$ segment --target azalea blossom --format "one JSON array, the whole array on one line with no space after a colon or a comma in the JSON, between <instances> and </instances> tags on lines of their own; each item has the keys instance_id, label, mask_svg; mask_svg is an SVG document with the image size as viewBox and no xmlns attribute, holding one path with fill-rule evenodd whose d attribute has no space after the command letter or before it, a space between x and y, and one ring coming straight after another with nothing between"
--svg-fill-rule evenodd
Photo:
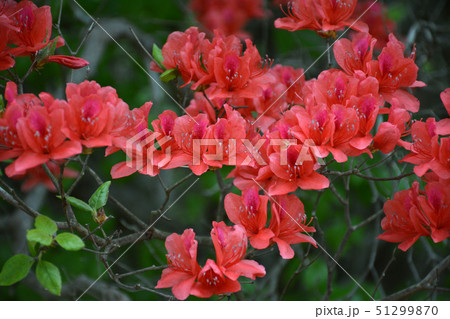
<instances>
[{"instance_id":1,"label":"azalea blossom","mask_svg":"<svg viewBox=\"0 0 450 319\"><path fill-rule=\"evenodd\" d=\"M385 203L383 208L386 215L381 222L381 226L384 232L376 238L390 242L400 243L399 248L404 251L408 250L421 236L430 236L430 231L429 229L430 225L429 220L423 214L418 203L419 189L418 182L414 182L412 187L410 189L401 191L395 194L393 199L389 200Z\"/></svg>"},{"instance_id":2,"label":"azalea blossom","mask_svg":"<svg viewBox=\"0 0 450 319\"><path fill-rule=\"evenodd\" d=\"M43 164L50 160L59 160L71 157L81 153L82 150L80 142L66 140L66 137L60 133L64 124L64 113L63 109L66 104L64 101L55 100L52 104L42 106L40 105L32 105L24 116L18 119L16 125L17 133L24 151L19 156L5 171L9 177L19 174L26 170Z\"/></svg>"},{"instance_id":3,"label":"azalea blossom","mask_svg":"<svg viewBox=\"0 0 450 319\"><path fill-rule=\"evenodd\" d=\"M186 229L182 235L174 234L167 237L165 244L167 251L168 268L164 269L161 278L155 288L172 288L172 291L177 299L183 300L192 295L203 298L208 298L214 295L236 292L240 290L241 286L237 279L242 276L252 279L264 276L266 272L263 266L252 260L244 259L247 248L247 238L245 230L242 226L236 225L232 227L228 226L223 222L213 222L213 228L211 232L211 237L216 251L216 260L208 259L202 268L197 264L197 248L198 244L195 238L195 234L192 229Z\"/></svg>"},{"instance_id":4,"label":"azalea blossom","mask_svg":"<svg viewBox=\"0 0 450 319\"><path fill-rule=\"evenodd\" d=\"M164 269L162 275L155 288L165 288L172 287L172 291L175 297L180 300L184 300L190 295L196 279L200 271L200 267L197 262L197 249L198 243L195 239L195 234L192 229L186 229L182 235L174 234L168 236L165 242L165 246L167 250L167 254L168 268Z\"/></svg>"},{"instance_id":5,"label":"azalea blossom","mask_svg":"<svg viewBox=\"0 0 450 319\"><path fill-rule=\"evenodd\" d=\"M327 37L336 35L335 31L343 30L347 26L355 30L360 31L367 32L368 28L366 24L351 17L357 5L357 0L322 0L318 1L310 0L297 0L288 3L287 12L284 12L288 17L277 19L274 27L291 31L306 29L316 31L321 35Z\"/></svg>"},{"instance_id":6,"label":"azalea blossom","mask_svg":"<svg viewBox=\"0 0 450 319\"><path fill-rule=\"evenodd\" d=\"M121 109L121 104L125 104L117 95L116 91L111 87L101 87L98 83L94 82L85 81L78 85L71 83L67 84L66 89L67 103L65 107L65 124L61 131L71 140L80 142L86 147L91 148L96 147L111 146L113 139L111 133L113 129L115 115L116 111Z\"/></svg>"},{"instance_id":7,"label":"azalea blossom","mask_svg":"<svg viewBox=\"0 0 450 319\"><path fill-rule=\"evenodd\" d=\"M240 196L231 193L226 195L224 202L225 210L230 221L245 228L248 237L252 246L257 249L263 249L269 246L270 240L274 235L266 226L267 218L267 209L268 197L263 195L259 195L257 187L253 187L243 191L242 196Z\"/></svg>"},{"instance_id":8,"label":"azalea blossom","mask_svg":"<svg viewBox=\"0 0 450 319\"><path fill-rule=\"evenodd\" d=\"M205 265L199 273L197 282L191 291L193 295L203 298L207 298L215 294L232 293L241 290L241 285L237 280L241 275L254 280L257 277L263 277L266 273L264 267L258 264L256 261L244 259L247 248L247 238L245 230L242 226L238 225L232 226L226 226L224 222L217 223L213 221L213 228L211 234L216 254L216 262L210 259L208 259Z\"/></svg>"},{"instance_id":9,"label":"azalea blossom","mask_svg":"<svg viewBox=\"0 0 450 319\"><path fill-rule=\"evenodd\" d=\"M377 60L368 62L367 67L368 71L367 74L374 77L378 80L379 84L380 93L385 100L392 104L396 98L406 110L413 112L418 112L420 104L418 99L403 89L410 87L422 87L426 84L417 80L418 67L415 63L415 50L414 48L409 58L404 56L405 46L393 34L389 34L389 41L382 51Z\"/></svg>"},{"instance_id":10,"label":"azalea blossom","mask_svg":"<svg viewBox=\"0 0 450 319\"><path fill-rule=\"evenodd\" d=\"M305 223L307 222L303 203L294 195L285 195L281 196L275 196L272 200L271 211L272 217L270 222L269 229L273 232L274 236L270 239L277 244L281 257L285 259L290 259L294 257L294 252L291 246L293 244L307 242L317 247L316 242L309 233L315 232L315 228Z\"/></svg>"}]
</instances>

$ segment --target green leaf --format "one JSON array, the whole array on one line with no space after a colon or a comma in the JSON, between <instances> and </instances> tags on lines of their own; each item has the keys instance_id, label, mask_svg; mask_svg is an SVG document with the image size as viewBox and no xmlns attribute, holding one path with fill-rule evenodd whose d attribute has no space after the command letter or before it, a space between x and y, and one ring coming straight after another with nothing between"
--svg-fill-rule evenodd
<instances>
[{"instance_id":1,"label":"green leaf","mask_svg":"<svg viewBox=\"0 0 450 319\"><path fill-rule=\"evenodd\" d=\"M50 246L53 240L52 236L38 229L27 230L27 240L32 242L36 242L41 244L45 246Z\"/></svg>"},{"instance_id":2,"label":"green leaf","mask_svg":"<svg viewBox=\"0 0 450 319\"><path fill-rule=\"evenodd\" d=\"M66 199L68 203L72 206L76 208L84 211L89 212L92 214L96 213L95 212L87 203L81 200L74 197L68 196L66 196ZM56 196L59 198L61 198L61 196Z\"/></svg>"},{"instance_id":3,"label":"green leaf","mask_svg":"<svg viewBox=\"0 0 450 319\"><path fill-rule=\"evenodd\" d=\"M164 59L161 49L155 44L154 43L152 54L155 61L159 66L160 67L164 70L166 70L166 69L163 63Z\"/></svg>"},{"instance_id":4,"label":"green leaf","mask_svg":"<svg viewBox=\"0 0 450 319\"><path fill-rule=\"evenodd\" d=\"M175 79L178 75L179 73L177 69L171 69L164 72L164 73L160 75L161 80L166 83L171 81Z\"/></svg>"},{"instance_id":5,"label":"green leaf","mask_svg":"<svg viewBox=\"0 0 450 319\"><path fill-rule=\"evenodd\" d=\"M83 241L82 241L80 237L71 233L61 233L56 236L55 239L62 248L69 251L76 251L81 249L85 246Z\"/></svg>"},{"instance_id":6,"label":"green leaf","mask_svg":"<svg viewBox=\"0 0 450 319\"><path fill-rule=\"evenodd\" d=\"M37 243L33 241L27 241L28 245L29 251L32 257L36 257L37 256L37 252L36 247Z\"/></svg>"},{"instance_id":7,"label":"green leaf","mask_svg":"<svg viewBox=\"0 0 450 319\"><path fill-rule=\"evenodd\" d=\"M36 270L36 274L37 278L41 285L53 294L59 296L61 293L61 276L58 268L53 264L44 260L40 260L37 265Z\"/></svg>"},{"instance_id":8,"label":"green leaf","mask_svg":"<svg viewBox=\"0 0 450 319\"><path fill-rule=\"evenodd\" d=\"M49 235L53 235L57 230L58 229L56 223L46 216L42 215L39 215L35 220L35 227L41 231Z\"/></svg>"},{"instance_id":9,"label":"green leaf","mask_svg":"<svg viewBox=\"0 0 450 319\"><path fill-rule=\"evenodd\" d=\"M20 254L14 256L7 260L2 269L0 273L0 286L8 286L16 283L25 278L27 275L35 260L32 257Z\"/></svg>"},{"instance_id":10,"label":"green leaf","mask_svg":"<svg viewBox=\"0 0 450 319\"><path fill-rule=\"evenodd\" d=\"M0 94L0 112L3 112L5 110L5 106L4 102L3 95Z\"/></svg>"},{"instance_id":11,"label":"green leaf","mask_svg":"<svg viewBox=\"0 0 450 319\"><path fill-rule=\"evenodd\" d=\"M108 199L109 192L109 188L111 184L111 180L101 185L95 192L91 197L89 200L89 204L91 208L95 210L95 211L104 206L105 206Z\"/></svg>"}]
</instances>

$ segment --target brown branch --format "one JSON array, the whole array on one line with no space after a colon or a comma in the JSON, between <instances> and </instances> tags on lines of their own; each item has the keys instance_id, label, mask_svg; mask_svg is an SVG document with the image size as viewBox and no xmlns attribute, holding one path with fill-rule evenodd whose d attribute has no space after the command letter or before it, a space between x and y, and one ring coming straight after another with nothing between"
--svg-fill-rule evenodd
<instances>
[{"instance_id":1,"label":"brown branch","mask_svg":"<svg viewBox=\"0 0 450 319\"><path fill-rule=\"evenodd\" d=\"M431 270L421 281L414 285L393 294L383 298L381 300L393 301L394 300L402 300L412 295L421 291L430 289L435 288L431 286L433 281L437 280L438 276L447 269L450 265L450 255L449 255L440 262L440 263Z\"/></svg>"}]
</instances>

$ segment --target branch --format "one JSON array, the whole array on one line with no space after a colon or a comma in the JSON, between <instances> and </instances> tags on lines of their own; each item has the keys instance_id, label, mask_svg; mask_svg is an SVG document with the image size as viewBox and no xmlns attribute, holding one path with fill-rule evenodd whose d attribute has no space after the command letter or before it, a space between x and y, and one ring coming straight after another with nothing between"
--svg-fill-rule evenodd
<instances>
[{"instance_id":1,"label":"branch","mask_svg":"<svg viewBox=\"0 0 450 319\"><path fill-rule=\"evenodd\" d=\"M450 265L450 255L446 256L439 264L430 271L428 275L424 277L422 281L412 286L393 294L380 300L402 300L412 295L421 291L430 289L432 282L436 280L440 274L446 270Z\"/></svg>"}]
</instances>

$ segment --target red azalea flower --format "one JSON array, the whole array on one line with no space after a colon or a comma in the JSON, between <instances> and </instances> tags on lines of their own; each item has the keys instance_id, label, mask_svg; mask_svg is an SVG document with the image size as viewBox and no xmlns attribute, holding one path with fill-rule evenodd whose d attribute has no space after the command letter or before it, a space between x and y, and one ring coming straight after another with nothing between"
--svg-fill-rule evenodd
<instances>
[{"instance_id":1,"label":"red azalea flower","mask_svg":"<svg viewBox=\"0 0 450 319\"><path fill-rule=\"evenodd\" d=\"M236 225L232 227L226 226L224 222L217 223L213 221L213 227L211 234L216 253L216 262L209 260L199 273L197 282L191 292L194 295L203 298L207 298L215 294L232 293L240 290L241 286L237 280L241 275L254 280L257 277L261 277L265 275L265 269L255 261L244 259L247 248L247 238L245 229L241 225Z\"/></svg>"},{"instance_id":2,"label":"red azalea flower","mask_svg":"<svg viewBox=\"0 0 450 319\"><path fill-rule=\"evenodd\" d=\"M347 26L358 31L367 32L368 28L366 24L351 17L355 9L357 2L356 0L322 0L318 1L310 0L296 0L288 4L288 12L284 13L289 17L277 19L275 22L275 27L292 31L307 29L313 30L326 37L335 36L335 31L342 30Z\"/></svg>"},{"instance_id":3,"label":"red azalea flower","mask_svg":"<svg viewBox=\"0 0 450 319\"><path fill-rule=\"evenodd\" d=\"M208 170L208 166L204 160L204 154L206 150L206 146L201 146L201 140L206 137L207 129L209 125L209 122L205 114L201 114L194 118L186 115L176 118L173 130L173 135L178 146L178 150L173 151L169 162L162 167L165 169L175 168L187 165L196 175L200 175L204 173Z\"/></svg>"},{"instance_id":4,"label":"red azalea flower","mask_svg":"<svg viewBox=\"0 0 450 319\"><path fill-rule=\"evenodd\" d=\"M426 196L423 195L419 196L419 203L424 213L430 221L431 237L435 243L441 242L450 236L450 179L438 182L431 182L425 186L425 192Z\"/></svg>"},{"instance_id":5,"label":"red azalea flower","mask_svg":"<svg viewBox=\"0 0 450 319\"><path fill-rule=\"evenodd\" d=\"M26 170L40 165L50 160L58 160L67 158L81 153L81 145L75 141L67 141L65 137L60 133L64 124L64 113L63 109L66 104L64 101L55 100L51 105L34 105L29 108L26 115L18 119L16 126L17 132L24 150L24 151L6 170L7 175L11 177Z\"/></svg>"},{"instance_id":6,"label":"red azalea flower","mask_svg":"<svg viewBox=\"0 0 450 319\"><path fill-rule=\"evenodd\" d=\"M270 61L262 61L261 57L257 49L249 39L246 40L246 49L243 53L243 48L241 43L236 37L232 36L223 39L217 34L214 42L215 46L216 55L209 59L208 64L209 66L213 65L213 70L208 69L209 75L214 74L214 80L210 89L207 93L208 97L213 99L218 98L256 98L260 96L262 91L257 79L266 73L271 63Z\"/></svg>"},{"instance_id":7,"label":"red azalea flower","mask_svg":"<svg viewBox=\"0 0 450 319\"><path fill-rule=\"evenodd\" d=\"M10 68L15 65L15 60L11 57L10 52L10 48L7 46L9 38L9 34L8 23L6 23L6 27L2 22L3 17L4 16L0 15L0 71L9 69ZM7 22L9 19L5 18Z\"/></svg>"},{"instance_id":8,"label":"red azalea flower","mask_svg":"<svg viewBox=\"0 0 450 319\"><path fill-rule=\"evenodd\" d=\"M307 233L315 232L315 228L306 223L306 217L303 204L295 195L285 195L283 196L276 196L272 201L272 208L271 212L272 216L269 227L272 231L274 235L271 240L277 244L282 258L285 259L290 259L294 257L294 252L290 245L304 242L308 242L317 247L316 242L309 234L302 234Z\"/></svg>"},{"instance_id":9,"label":"red azalea flower","mask_svg":"<svg viewBox=\"0 0 450 319\"><path fill-rule=\"evenodd\" d=\"M209 41L205 39L205 33L201 32L200 33L196 27L192 27L183 32L174 32L170 34L165 45L162 47L162 55L164 59L163 64L167 70L173 69L177 69L186 85L192 82L197 82L199 79L198 74L202 74L202 66L203 52L211 45ZM154 71L163 73L163 70L156 64L153 61L150 68Z\"/></svg>"},{"instance_id":10,"label":"red azalea flower","mask_svg":"<svg viewBox=\"0 0 450 319\"><path fill-rule=\"evenodd\" d=\"M270 239L273 237L273 232L265 227L267 220L267 209L268 197L259 195L257 187L252 187L242 192L242 196L230 193L224 198L225 210L230 221L245 228L248 237L252 246L257 249L263 249L269 246Z\"/></svg>"},{"instance_id":11,"label":"red azalea flower","mask_svg":"<svg viewBox=\"0 0 450 319\"><path fill-rule=\"evenodd\" d=\"M402 243L397 247L404 251L408 250L421 236L430 236L430 222L422 212L418 203L419 191L419 186L417 180L410 189L398 192L395 194L393 199L386 202L383 208L386 215L381 222L381 226L384 232L376 238L395 243Z\"/></svg>"},{"instance_id":12,"label":"red azalea flower","mask_svg":"<svg viewBox=\"0 0 450 319\"><path fill-rule=\"evenodd\" d=\"M441 178L446 179L450 178L450 137L439 137L441 136L450 135L450 121L446 120L442 120L437 123L434 118L430 118L425 122L421 122L419 121L412 124L411 129L412 143L409 147L411 153L406 155L400 162L405 162L415 164L414 170L415 174L420 177L424 175L430 169Z\"/></svg>"},{"instance_id":13,"label":"red azalea flower","mask_svg":"<svg viewBox=\"0 0 450 319\"><path fill-rule=\"evenodd\" d=\"M208 147L204 156L204 162L211 167L221 167L224 165L228 165L232 166L239 165L247 159L248 152L242 142L247 136L247 131L248 123L243 118L238 111L233 110L233 109L225 103L224 108L226 114L226 118L221 118L214 124L208 127L208 130L205 137L208 141Z\"/></svg>"},{"instance_id":14,"label":"red azalea flower","mask_svg":"<svg viewBox=\"0 0 450 319\"><path fill-rule=\"evenodd\" d=\"M334 55L336 60L339 65L347 74L351 75L359 70L365 73L367 72L367 63L372 61L373 51L376 41L377 40L367 33L357 33L352 39L352 41L345 39L341 39L336 42L333 47Z\"/></svg>"},{"instance_id":15,"label":"red azalea flower","mask_svg":"<svg viewBox=\"0 0 450 319\"><path fill-rule=\"evenodd\" d=\"M315 171L315 160L312 154L308 151L309 148L302 145L291 145L285 150L286 156L282 155L282 152L275 152L270 155L270 170L276 175L277 179L272 182L268 190L269 195L284 195L294 191L299 187L302 189L323 189L329 187L329 180L324 176L316 172Z\"/></svg>"},{"instance_id":16,"label":"red azalea flower","mask_svg":"<svg viewBox=\"0 0 450 319\"><path fill-rule=\"evenodd\" d=\"M20 31L10 33L10 42L18 47L11 50L11 54L15 56L28 56L34 54L48 45L52 31L52 21L51 8L48 6L37 7L32 1L20 1L15 8L16 13L13 17L14 24Z\"/></svg>"},{"instance_id":17,"label":"red azalea flower","mask_svg":"<svg viewBox=\"0 0 450 319\"><path fill-rule=\"evenodd\" d=\"M410 133L406 129L409 124L411 120L411 116L409 112L401 108L397 107L391 107L388 122L381 123L375 136L374 137L374 142L373 147L377 149L386 154L392 152L397 144L406 148L409 147L409 143L403 142L400 138Z\"/></svg>"},{"instance_id":18,"label":"red azalea flower","mask_svg":"<svg viewBox=\"0 0 450 319\"><path fill-rule=\"evenodd\" d=\"M407 111L418 112L420 104L417 98L400 88L415 87L422 87L426 84L417 80L417 76L418 68L414 61L415 57L415 48L409 58L404 57L405 46L392 34L390 34L388 43L379 56L377 61L371 61L367 64L368 70L368 75L377 78L379 85L380 93L386 101L392 104L396 98Z\"/></svg>"},{"instance_id":19,"label":"red azalea flower","mask_svg":"<svg viewBox=\"0 0 450 319\"><path fill-rule=\"evenodd\" d=\"M68 103L65 108L65 125L61 131L69 138L74 141L78 141L88 148L108 146L112 146L112 137L111 133L113 129L114 119L116 110L120 108L120 104L124 103L117 95L115 89L108 87L101 87L95 82L85 81L79 85L68 82L66 89L66 94Z\"/></svg>"},{"instance_id":20,"label":"red azalea flower","mask_svg":"<svg viewBox=\"0 0 450 319\"><path fill-rule=\"evenodd\" d=\"M174 234L168 236L165 242L165 246L167 250L167 254L168 268L164 269L162 275L155 288L166 288L171 287L174 295L177 299L182 300L186 299L191 294L196 278L200 271L200 268L197 262L197 248L198 244L195 238L195 234L192 229L186 229L182 235Z\"/></svg>"},{"instance_id":21,"label":"red azalea flower","mask_svg":"<svg viewBox=\"0 0 450 319\"><path fill-rule=\"evenodd\" d=\"M123 102L116 104L113 125L111 132L113 146L106 148L106 156L111 154L121 149L125 149L127 141L144 131L148 130L148 116L153 103L151 102L147 102L139 108L135 108L130 110L127 104Z\"/></svg>"}]
</instances>

